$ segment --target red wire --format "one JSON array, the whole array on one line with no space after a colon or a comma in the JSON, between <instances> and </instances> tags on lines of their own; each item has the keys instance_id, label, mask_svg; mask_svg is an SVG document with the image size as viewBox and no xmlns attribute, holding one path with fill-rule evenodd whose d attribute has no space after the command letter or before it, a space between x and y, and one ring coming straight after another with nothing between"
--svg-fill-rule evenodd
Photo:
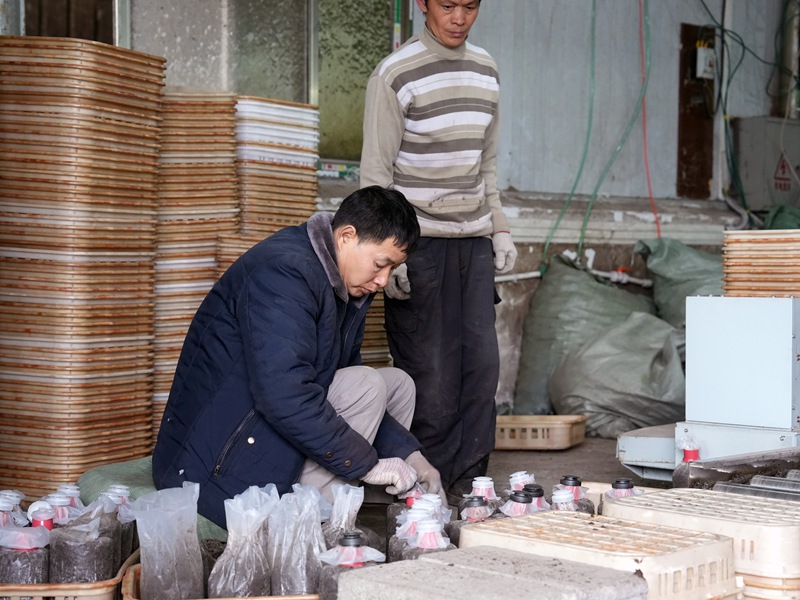
<instances>
[{"instance_id":1,"label":"red wire","mask_svg":"<svg viewBox=\"0 0 800 600\"><path fill-rule=\"evenodd\" d=\"M642 117L643 149L646 177L651 209L654 216L657 234L657 238L661 238L661 233L660 220L655 203L653 194L649 164L647 136L646 99L646 95L642 100L642 108L641 113ZM640 59L642 70L642 81L644 86L646 79L646 63L643 27L643 9L642 0L639 0L638 4L639 8L639 30L640 52Z\"/></svg>"}]
</instances>

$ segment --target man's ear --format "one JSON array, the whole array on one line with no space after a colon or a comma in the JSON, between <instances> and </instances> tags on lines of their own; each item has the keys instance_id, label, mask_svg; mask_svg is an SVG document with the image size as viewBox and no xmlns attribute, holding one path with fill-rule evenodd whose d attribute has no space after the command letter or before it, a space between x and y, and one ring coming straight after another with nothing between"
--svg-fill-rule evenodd
<instances>
[{"instance_id":1,"label":"man's ear","mask_svg":"<svg viewBox=\"0 0 800 600\"><path fill-rule=\"evenodd\" d=\"M352 225L344 225L337 230L336 235L337 239L343 243L356 242L358 241L358 236L356 228Z\"/></svg>"},{"instance_id":2,"label":"man's ear","mask_svg":"<svg viewBox=\"0 0 800 600\"><path fill-rule=\"evenodd\" d=\"M416 2L418 6L423 13L423 14L427 13L427 0L416 0Z\"/></svg>"}]
</instances>

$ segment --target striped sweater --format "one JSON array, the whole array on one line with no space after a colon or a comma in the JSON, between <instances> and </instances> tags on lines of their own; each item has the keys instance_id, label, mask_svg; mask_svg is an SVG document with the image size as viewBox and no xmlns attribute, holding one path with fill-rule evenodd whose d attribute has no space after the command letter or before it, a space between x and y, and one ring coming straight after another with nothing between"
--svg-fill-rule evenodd
<instances>
[{"instance_id":1,"label":"striped sweater","mask_svg":"<svg viewBox=\"0 0 800 600\"><path fill-rule=\"evenodd\" d=\"M364 141L361 160L361 187L375 184L400 190L415 207L423 236L436 237L473 237L490 235L498 231L508 231L508 222L502 210L496 183L496 152L497 148L499 80L495 62L486 51L467 42L454 49L445 47L425 28L421 34L412 38L378 65L368 80L364 119Z\"/></svg>"}]
</instances>

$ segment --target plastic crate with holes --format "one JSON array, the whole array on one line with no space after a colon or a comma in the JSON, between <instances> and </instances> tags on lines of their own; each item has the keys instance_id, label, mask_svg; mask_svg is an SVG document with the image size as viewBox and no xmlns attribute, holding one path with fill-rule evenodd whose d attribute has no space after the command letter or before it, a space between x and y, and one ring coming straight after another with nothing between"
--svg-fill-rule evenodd
<instances>
[{"instance_id":1,"label":"plastic crate with holes","mask_svg":"<svg viewBox=\"0 0 800 600\"><path fill-rule=\"evenodd\" d=\"M662 525L653 525L578 512L547 511L524 517L492 520L467 525L462 529L460 547L485 546L501 547L542 556L562 559L641 574L648 584L648 600L705 600L709 598L738 598L742 590L737 584L733 566L733 547L731 538L710 533L695 532Z\"/></svg>"},{"instance_id":2,"label":"plastic crate with holes","mask_svg":"<svg viewBox=\"0 0 800 600\"><path fill-rule=\"evenodd\" d=\"M585 424L587 417L583 415L506 415L497 417L495 450L555 450L569 448L582 442L585 438Z\"/></svg>"},{"instance_id":3,"label":"plastic crate with holes","mask_svg":"<svg viewBox=\"0 0 800 600\"><path fill-rule=\"evenodd\" d=\"M675 488L641 495L607 500L604 504L604 515L654 524L677 526L687 529L724 535L733 538L735 572L744 579L745 597L771 600L800 599L800 502L741 495L717 491L685 488Z\"/></svg>"}]
</instances>

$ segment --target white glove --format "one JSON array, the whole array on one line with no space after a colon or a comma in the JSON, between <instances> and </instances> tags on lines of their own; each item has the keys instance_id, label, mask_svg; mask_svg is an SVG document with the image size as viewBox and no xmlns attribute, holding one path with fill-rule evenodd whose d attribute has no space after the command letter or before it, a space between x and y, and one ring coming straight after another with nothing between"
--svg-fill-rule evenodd
<instances>
[{"instance_id":1,"label":"white glove","mask_svg":"<svg viewBox=\"0 0 800 600\"><path fill-rule=\"evenodd\" d=\"M494 263L495 271L501 274L509 272L513 269L517 256L517 251L515 247L510 233L506 232L497 232L492 236L492 241L494 256Z\"/></svg>"},{"instance_id":2,"label":"white glove","mask_svg":"<svg viewBox=\"0 0 800 600\"><path fill-rule=\"evenodd\" d=\"M411 290L407 272L407 265L403 262L391 272L383 292L389 297L398 300L404 300L409 299Z\"/></svg>"},{"instance_id":3,"label":"white glove","mask_svg":"<svg viewBox=\"0 0 800 600\"><path fill-rule=\"evenodd\" d=\"M361 478L365 483L376 485L384 485L391 484L385 489L388 494L395 495L407 491L416 483L417 477L416 471L403 460L397 457L393 458L379 459L378 463L367 473Z\"/></svg>"},{"instance_id":4,"label":"white glove","mask_svg":"<svg viewBox=\"0 0 800 600\"><path fill-rule=\"evenodd\" d=\"M420 451L415 451L405 459L405 462L417 472L417 481L420 483L427 493L433 493L437 494L442 498L443 506L448 506L446 494L442 484L439 471L424 458Z\"/></svg>"}]
</instances>

